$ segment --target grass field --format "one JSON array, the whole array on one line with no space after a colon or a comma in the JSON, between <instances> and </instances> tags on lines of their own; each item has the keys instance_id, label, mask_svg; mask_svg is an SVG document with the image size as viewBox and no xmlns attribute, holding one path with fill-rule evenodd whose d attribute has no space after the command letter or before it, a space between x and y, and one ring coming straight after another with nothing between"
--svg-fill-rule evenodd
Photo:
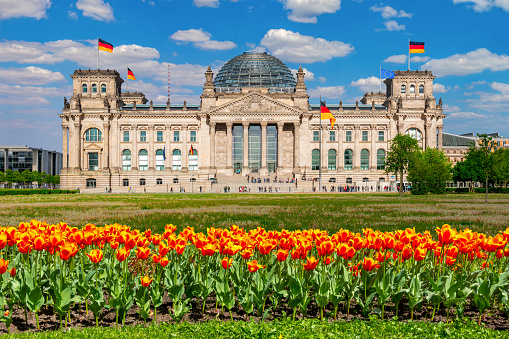
<instances>
[{"instance_id":1,"label":"grass field","mask_svg":"<svg viewBox=\"0 0 509 339\"><path fill-rule=\"evenodd\" d=\"M207 227L228 227L235 224L246 229L262 227L268 230L318 228L334 232L342 228L357 232L367 227L383 231L416 227L416 231L432 230L446 223L459 229L467 228L492 234L509 227L509 195L491 193L488 204L484 204L484 194L456 194L424 196L407 195L401 198L395 194L272 194L268 195L252 194L141 194L119 195L112 194L92 195L69 195L0 196L0 226L15 226L20 222L35 219L51 223L66 222L71 226L81 227L88 223L99 225L118 223L141 229L149 228L160 232L166 224L173 223L180 230L188 226L194 227L196 231L206 231Z\"/></svg>"}]
</instances>

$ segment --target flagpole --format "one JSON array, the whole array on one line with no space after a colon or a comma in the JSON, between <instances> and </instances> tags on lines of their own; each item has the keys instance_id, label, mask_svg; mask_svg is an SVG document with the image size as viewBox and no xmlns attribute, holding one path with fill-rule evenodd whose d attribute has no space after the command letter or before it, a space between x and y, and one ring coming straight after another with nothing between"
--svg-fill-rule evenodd
<instances>
[{"instance_id":1,"label":"flagpole","mask_svg":"<svg viewBox=\"0 0 509 339\"><path fill-rule=\"evenodd\" d=\"M410 70L410 40L409 38L408 51L408 70Z\"/></svg>"},{"instance_id":2,"label":"flagpole","mask_svg":"<svg viewBox=\"0 0 509 339\"><path fill-rule=\"evenodd\" d=\"M321 103L322 105L321 98L321 94L320 96L320 112L319 119L320 123L319 136L319 176L319 192L323 191L322 190L321 179L321 171L322 165L321 167L322 149L322 136L321 117Z\"/></svg>"},{"instance_id":3,"label":"flagpole","mask_svg":"<svg viewBox=\"0 0 509 339\"><path fill-rule=\"evenodd\" d=\"M97 68L99 71L99 36L97 39Z\"/></svg>"},{"instance_id":4,"label":"flagpole","mask_svg":"<svg viewBox=\"0 0 509 339\"><path fill-rule=\"evenodd\" d=\"M127 74L127 78L126 82L127 88L127 92L129 92L128 87L129 74L129 70L128 68Z\"/></svg>"},{"instance_id":5,"label":"flagpole","mask_svg":"<svg viewBox=\"0 0 509 339\"><path fill-rule=\"evenodd\" d=\"M379 82L380 86L380 93L382 89L382 85L381 70L381 65L380 67L380 74L379 72L380 80Z\"/></svg>"}]
</instances>

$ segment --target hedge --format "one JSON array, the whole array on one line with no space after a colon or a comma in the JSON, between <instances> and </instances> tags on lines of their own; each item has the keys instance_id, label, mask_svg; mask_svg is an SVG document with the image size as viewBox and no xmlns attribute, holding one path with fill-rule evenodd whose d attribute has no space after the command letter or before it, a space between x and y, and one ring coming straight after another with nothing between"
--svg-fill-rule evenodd
<instances>
[{"instance_id":1,"label":"hedge","mask_svg":"<svg viewBox=\"0 0 509 339\"><path fill-rule=\"evenodd\" d=\"M54 189L0 189L0 196L9 195L23 195L44 194L72 194L79 193L79 191L77 190Z\"/></svg>"},{"instance_id":2,"label":"hedge","mask_svg":"<svg viewBox=\"0 0 509 339\"><path fill-rule=\"evenodd\" d=\"M509 194L509 188L499 187L489 187L488 189L488 193L496 193ZM453 188L449 187L447 188L446 189L447 193L468 193L470 192L468 187ZM485 188L475 188L475 193L485 193Z\"/></svg>"}]
</instances>

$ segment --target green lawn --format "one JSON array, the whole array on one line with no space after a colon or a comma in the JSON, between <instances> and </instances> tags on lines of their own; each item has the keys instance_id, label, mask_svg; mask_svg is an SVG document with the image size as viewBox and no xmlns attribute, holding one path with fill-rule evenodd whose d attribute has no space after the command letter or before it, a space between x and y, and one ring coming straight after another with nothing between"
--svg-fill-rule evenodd
<instances>
[{"instance_id":1,"label":"green lawn","mask_svg":"<svg viewBox=\"0 0 509 339\"><path fill-rule=\"evenodd\" d=\"M142 229L150 228L160 232L166 224L173 223L180 229L191 225L197 231L206 231L207 227L228 227L234 224L247 229L262 227L268 230L318 228L334 232L342 227L356 232L368 227L384 231L416 227L416 231L432 230L446 223L458 228L466 228L491 234L504 230L509 226L509 194L491 194L486 206L483 194L457 194L422 196L407 195L401 198L395 194L144 194L119 195L113 194L89 195L68 195L0 196L0 226L16 226L20 222L35 219L53 223L64 221L72 226L81 227L88 223L102 225L116 222Z\"/></svg>"}]
</instances>

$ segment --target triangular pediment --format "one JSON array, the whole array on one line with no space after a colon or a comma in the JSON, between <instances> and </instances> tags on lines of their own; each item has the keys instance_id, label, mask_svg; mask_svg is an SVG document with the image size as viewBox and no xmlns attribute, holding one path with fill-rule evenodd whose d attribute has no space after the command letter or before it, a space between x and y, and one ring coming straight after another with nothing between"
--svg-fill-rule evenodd
<instances>
[{"instance_id":1,"label":"triangular pediment","mask_svg":"<svg viewBox=\"0 0 509 339\"><path fill-rule=\"evenodd\" d=\"M102 146L95 143L90 143L92 144L85 145L84 148L85 150L94 151L100 151L104 148Z\"/></svg>"},{"instance_id":2,"label":"triangular pediment","mask_svg":"<svg viewBox=\"0 0 509 339\"><path fill-rule=\"evenodd\" d=\"M298 109L290 106L282 102L259 93L249 93L239 98L235 99L220 106L213 108L208 114L233 114L237 113L241 114L250 113L256 114L257 113L280 113L301 114L302 112Z\"/></svg>"}]
</instances>

